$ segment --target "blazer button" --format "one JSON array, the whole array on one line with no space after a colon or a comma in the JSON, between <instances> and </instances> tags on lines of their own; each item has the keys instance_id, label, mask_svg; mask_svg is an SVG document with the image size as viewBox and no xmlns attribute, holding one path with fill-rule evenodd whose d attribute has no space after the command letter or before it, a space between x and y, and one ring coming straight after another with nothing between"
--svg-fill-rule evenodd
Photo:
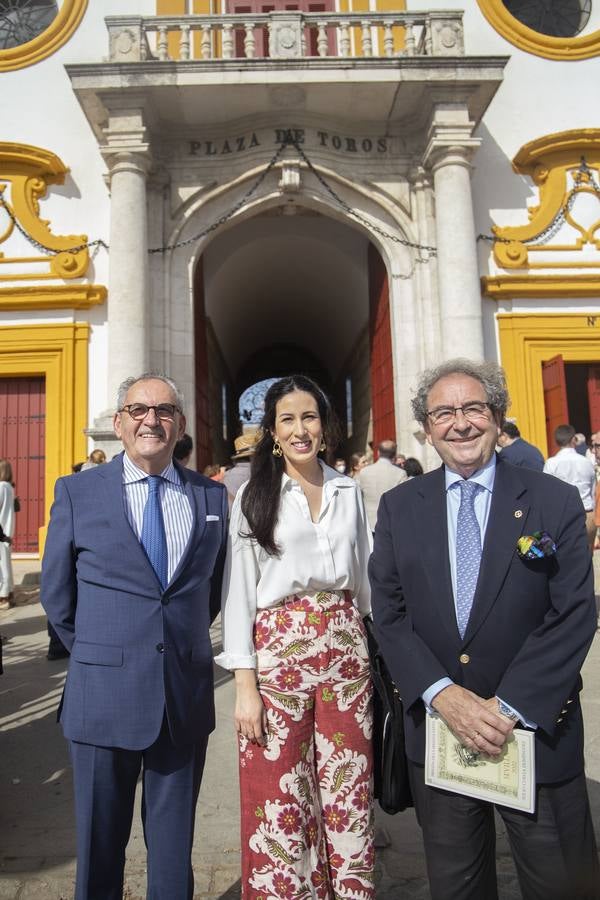
<instances>
[{"instance_id":1,"label":"blazer button","mask_svg":"<svg viewBox=\"0 0 600 900\"><path fill-rule=\"evenodd\" d=\"M164 596L161 598L161 602L164 607L170 603L170 599L168 596Z\"/></svg>"},{"instance_id":2,"label":"blazer button","mask_svg":"<svg viewBox=\"0 0 600 900\"><path fill-rule=\"evenodd\" d=\"M156 646L156 650L160 653L164 653L164 644L162 643L158 643Z\"/></svg>"},{"instance_id":3,"label":"blazer button","mask_svg":"<svg viewBox=\"0 0 600 900\"><path fill-rule=\"evenodd\" d=\"M460 655L459 660L462 664L467 664L470 662L470 658L469 654L464 653Z\"/></svg>"}]
</instances>

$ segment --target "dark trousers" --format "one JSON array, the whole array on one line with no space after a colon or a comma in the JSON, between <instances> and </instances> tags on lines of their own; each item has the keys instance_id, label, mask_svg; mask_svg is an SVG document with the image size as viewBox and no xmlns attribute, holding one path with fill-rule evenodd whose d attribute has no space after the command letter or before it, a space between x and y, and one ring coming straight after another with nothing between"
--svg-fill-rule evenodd
<instances>
[{"instance_id":1,"label":"dark trousers","mask_svg":"<svg viewBox=\"0 0 600 900\"><path fill-rule=\"evenodd\" d=\"M495 807L504 821L519 880L523 900L600 900L600 871L584 773L571 780L553 785L537 785L536 813L530 814L500 806ZM423 767L409 761L409 775L418 821L422 828L432 900L497 900L494 809L493 804L426 786Z\"/></svg>"},{"instance_id":2,"label":"dark trousers","mask_svg":"<svg viewBox=\"0 0 600 900\"><path fill-rule=\"evenodd\" d=\"M199 743L180 747L173 746L167 725L164 721L159 737L148 749L139 751L102 747L71 741L70 745L74 779L77 834L77 870L75 900L122 900L125 858L132 823L136 785L141 769L142 773L142 817L147 854L147 900L190 900L193 896L193 878L191 859L196 805L205 758L207 738Z\"/></svg>"}]
</instances>

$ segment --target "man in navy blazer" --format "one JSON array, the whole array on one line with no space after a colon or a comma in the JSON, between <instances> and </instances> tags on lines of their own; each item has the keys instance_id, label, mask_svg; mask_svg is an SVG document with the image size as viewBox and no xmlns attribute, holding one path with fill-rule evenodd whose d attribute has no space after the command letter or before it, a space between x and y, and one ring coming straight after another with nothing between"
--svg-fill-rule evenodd
<instances>
[{"instance_id":1,"label":"man in navy blazer","mask_svg":"<svg viewBox=\"0 0 600 900\"><path fill-rule=\"evenodd\" d=\"M42 602L52 624L71 656L59 717L70 746L73 769L77 831L77 863L76 900L122 900L126 844L129 840L137 778L141 770L143 787L142 813L148 857L147 897L156 900L191 900L193 893L191 858L195 811L209 734L214 728L213 668L209 627L219 608L227 524L227 496L223 486L172 462L173 446L186 430L181 395L171 378L146 374L121 384L113 426L126 451L109 463L57 480L42 568ZM158 543L164 550L161 564L147 538L151 490L159 498L152 511L162 519Z\"/></svg>"},{"instance_id":2,"label":"man in navy blazer","mask_svg":"<svg viewBox=\"0 0 600 900\"><path fill-rule=\"evenodd\" d=\"M423 374L413 402L413 412L445 465L382 496L370 565L373 613L379 644L404 702L409 773L418 820L422 826L432 900L496 900L494 805L424 784L425 716L437 712L469 751L499 755L515 724L535 729L536 767L536 809L534 815L496 806L505 823L524 900L589 900L600 896L598 861L584 773L580 670L596 629L593 578L582 504L576 489L545 474L497 460L494 449L509 400L502 372L495 364L453 359ZM517 553L518 538L541 531L551 534L557 548L551 556L528 560ZM467 603L467 585L473 586Z\"/></svg>"}]
</instances>

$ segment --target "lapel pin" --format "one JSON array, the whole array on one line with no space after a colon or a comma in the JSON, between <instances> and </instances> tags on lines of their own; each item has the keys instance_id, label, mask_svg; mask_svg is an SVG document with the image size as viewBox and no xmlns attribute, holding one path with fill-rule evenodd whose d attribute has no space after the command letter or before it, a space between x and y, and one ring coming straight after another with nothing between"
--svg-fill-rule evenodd
<instances>
[{"instance_id":1,"label":"lapel pin","mask_svg":"<svg viewBox=\"0 0 600 900\"><path fill-rule=\"evenodd\" d=\"M523 515L523 514L522 510L519 509L514 511L514 517L518 519L522 517Z\"/></svg>"}]
</instances>

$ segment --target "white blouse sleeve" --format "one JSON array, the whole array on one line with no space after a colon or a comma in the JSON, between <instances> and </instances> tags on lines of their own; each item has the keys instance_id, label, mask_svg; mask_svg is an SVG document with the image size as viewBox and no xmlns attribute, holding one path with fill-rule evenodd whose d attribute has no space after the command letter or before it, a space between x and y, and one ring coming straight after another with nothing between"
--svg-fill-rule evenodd
<instances>
[{"instance_id":1,"label":"white blouse sleeve","mask_svg":"<svg viewBox=\"0 0 600 900\"><path fill-rule=\"evenodd\" d=\"M357 544L359 576L359 582L356 592L356 606L363 617L371 613L371 593L367 570L369 558L373 549L373 535L367 517L363 497L359 487L357 493L358 518L357 527Z\"/></svg>"},{"instance_id":2,"label":"white blouse sleeve","mask_svg":"<svg viewBox=\"0 0 600 900\"><path fill-rule=\"evenodd\" d=\"M259 546L249 538L241 536L249 531L249 526L241 510L241 499L243 490L239 490L236 495L231 513L226 561L223 581L221 611L223 650L215 659L218 665L229 670L241 668L251 669L256 667L256 655L253 638L253 632L257 607L257 585L260 575L257 559Z\"/></svg>"},{"instance_id":3,"label":"white blouse sleeve","mask_svg":"<svg viewBox=\"0 0 600 900\"><path fill-rule=\"evenodd\" d=\"M7 482L0 482L0 526L6 536L12 538L14 531L14 490L11 484Z\"/></svg>"}]
</instances>

